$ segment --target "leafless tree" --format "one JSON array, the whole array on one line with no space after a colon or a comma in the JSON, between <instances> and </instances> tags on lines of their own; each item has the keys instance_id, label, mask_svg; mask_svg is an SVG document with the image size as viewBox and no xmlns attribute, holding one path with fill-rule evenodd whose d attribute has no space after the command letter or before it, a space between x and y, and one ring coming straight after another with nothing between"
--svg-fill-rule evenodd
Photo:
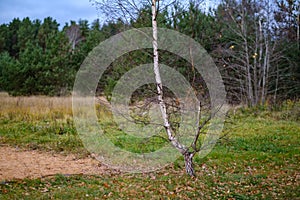
<instances>
[{"instance_id":1,"label":"leafless tree","mask_svg":"<svg viewBox=\"0 0 300 200\"><path fill-rule=\"evenodd\" d=\"M202 151L204 147L200 147L199 142L200 135L204 132L204 128L221 108L216 109L204 118L201 116L205 109L203 108L209 109L209 106L203 100L195 111L197 115L197 121L194 128L195 132L194 139L190 145L184 145L178 138L178 132L176 135L176 128L174 128L174 124L170 118L171 113L176 112L179 108L176 98L171 99L167 99L165 95L164 96L165 91L160 69L160 56L158 42L158 26L157 17L160 11L160 10L180 2L175 0L168 1L156 0L146 0L142 1L128 0L125 1L117 0L110 1L106 0L93 0L92 2L103 12L111 17L113 15L114 18L122 18L128 21L136 18L141 10L146 5L151 6L152 26L153 67L154 75L155 73L156 90L155 95L156 93L155 101L159 106L159 107L163 122L161 124L164 128L167 134L167 138L174 148L175 148L183 155L185 162L185 168L187 173L191 176L195 176L193 164L193 158L197 152ZM193 1L198 4L204 1ZM147 100L143 102L147 104Z\"/></svg>"},{"instance_id":2,"label":"leafless tree","mask_svg":"<svg viewBox=\"0 0 300 200\"><path fill-rule=\"evenodd\" d=\"M231 33L230 41L226 43L218 50L221 58L220 64L225 72L224 78L227 86L234 94L238 101L243 102L250 106L253 106L266 103L267 96L275 93L279 86L277 84L275 89L271 89L270 84L278 79L280 72L276 65L277 60L283 59L282 55L282 51L278 51L277 45L278 45L271 30L274 25L274 17L273 19L274 8L269 1L258 1L254 0L248 1L244 0L240 1L229 1L225 0L222 4L224 10L224 14L220 20L227 25L226 29Z\"/></svg>"},{"instance_id":3,"label":"leafless tree","mask_svg":"<svg viewBox=\"0 0 300 200\"><path fill-rule=\"evenodd\" d=\"M68 37L72 52L73 51L74 51L77 44L83 40L84 38L82 36L81 31L79 25L78 26L75 22L73 23L72 23L70 27L67 28L66 33L67 37Z\"/></svg>"}]
</instances>

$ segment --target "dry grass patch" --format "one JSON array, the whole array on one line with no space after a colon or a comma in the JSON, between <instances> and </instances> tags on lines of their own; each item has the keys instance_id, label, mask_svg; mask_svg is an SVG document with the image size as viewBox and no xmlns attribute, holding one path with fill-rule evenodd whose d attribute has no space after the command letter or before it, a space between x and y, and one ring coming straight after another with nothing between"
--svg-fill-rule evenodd
<instances>
[{"instance_id":1,"label":"dry grass patch","mask_svg":"<svg viewBox=\"0 0 300 200\"><path fill-rule=\"evenodd\" d=\"M11 120L24 120L28 121L41 120L64 120L68 119L72 117L72 96L66 97L48 97L44 96L14 97L9 96L4 93L0 93L0 117L5 118Z\"/></svg>"}]
</instances>

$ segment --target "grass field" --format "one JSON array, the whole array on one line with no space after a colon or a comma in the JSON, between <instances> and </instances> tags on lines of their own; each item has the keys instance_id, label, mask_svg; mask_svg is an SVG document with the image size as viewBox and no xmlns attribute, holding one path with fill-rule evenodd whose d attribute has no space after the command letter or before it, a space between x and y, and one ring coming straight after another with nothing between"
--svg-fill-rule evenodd
<instances>
[{"instance_id":1,"label":"grass field","mask_svg":"<svg viewBox=\"0 0 300 200\"><path fill-rule=\"evenodd\" d=\"M275 111L264 107L249 109L241 109L230 115L232 123L226 123L224 131L230 133L226 139L220 141L209 155L203 159L195 158L197 178L191 178L185 174L183 161L181 157L168 167L160 171L144 174L131 174L121 173L99 176L73 175L69 176L60 174L49 177L35 179L13 180L8 180L0 182L0 199L300 199L300 125L300 102L287 101ZM72 119L71 98L67 97L9 97L2 94L0 98L0 144L15 146L26 149L35 149L66 154L77 154L80 158L88 155L79 138L74 127ZM115 131L108 112L99 109L99 115L102 123L107 126L107 131Z\"/></svg>"}]
</instances>

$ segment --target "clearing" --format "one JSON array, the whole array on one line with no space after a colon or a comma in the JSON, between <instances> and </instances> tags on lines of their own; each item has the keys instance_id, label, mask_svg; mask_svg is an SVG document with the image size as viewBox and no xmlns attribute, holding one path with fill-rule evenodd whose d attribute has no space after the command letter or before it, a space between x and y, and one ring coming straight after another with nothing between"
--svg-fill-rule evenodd
<instances>
[{"instance_id":1,"label":"clearing","mask_svg":"<svg viewBox=\"0 0 300 200\"><path fill-rule=\"evenodd\" d=\"M58 174L62 174L66 175L77 174L98 175L111 172L109 171L106 166L102 165L96 160L90 157L77 159L75 155L69 155L65 156L57 153L44 152L36 150L24 150L7 146L0 146L0 180L22 179L27 178L33 178L44 177L53 175Z\"/></svg>"}]
</instances>

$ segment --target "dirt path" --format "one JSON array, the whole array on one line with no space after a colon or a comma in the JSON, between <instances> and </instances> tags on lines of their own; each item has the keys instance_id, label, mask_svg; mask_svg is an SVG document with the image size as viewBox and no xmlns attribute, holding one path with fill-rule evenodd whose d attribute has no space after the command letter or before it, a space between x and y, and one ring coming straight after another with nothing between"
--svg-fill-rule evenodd
<instances>
[{"instance_id":1,"label":"dirt path","mask_svg":"<svg viewBox=\"0 0 300 200\"><path fill-rule=\"evenodd\" d=\"M0 146L0 181L15 179L32 178L42 177L57 174L89 174L98 175L108 173L108 168L102 165L96 160L92 158L88 158L78 159L73 155L64 156L62 155L45 152L29 150L28 151L20 150L21 149L5 146Z\"/></svg>"}]
</instances>

